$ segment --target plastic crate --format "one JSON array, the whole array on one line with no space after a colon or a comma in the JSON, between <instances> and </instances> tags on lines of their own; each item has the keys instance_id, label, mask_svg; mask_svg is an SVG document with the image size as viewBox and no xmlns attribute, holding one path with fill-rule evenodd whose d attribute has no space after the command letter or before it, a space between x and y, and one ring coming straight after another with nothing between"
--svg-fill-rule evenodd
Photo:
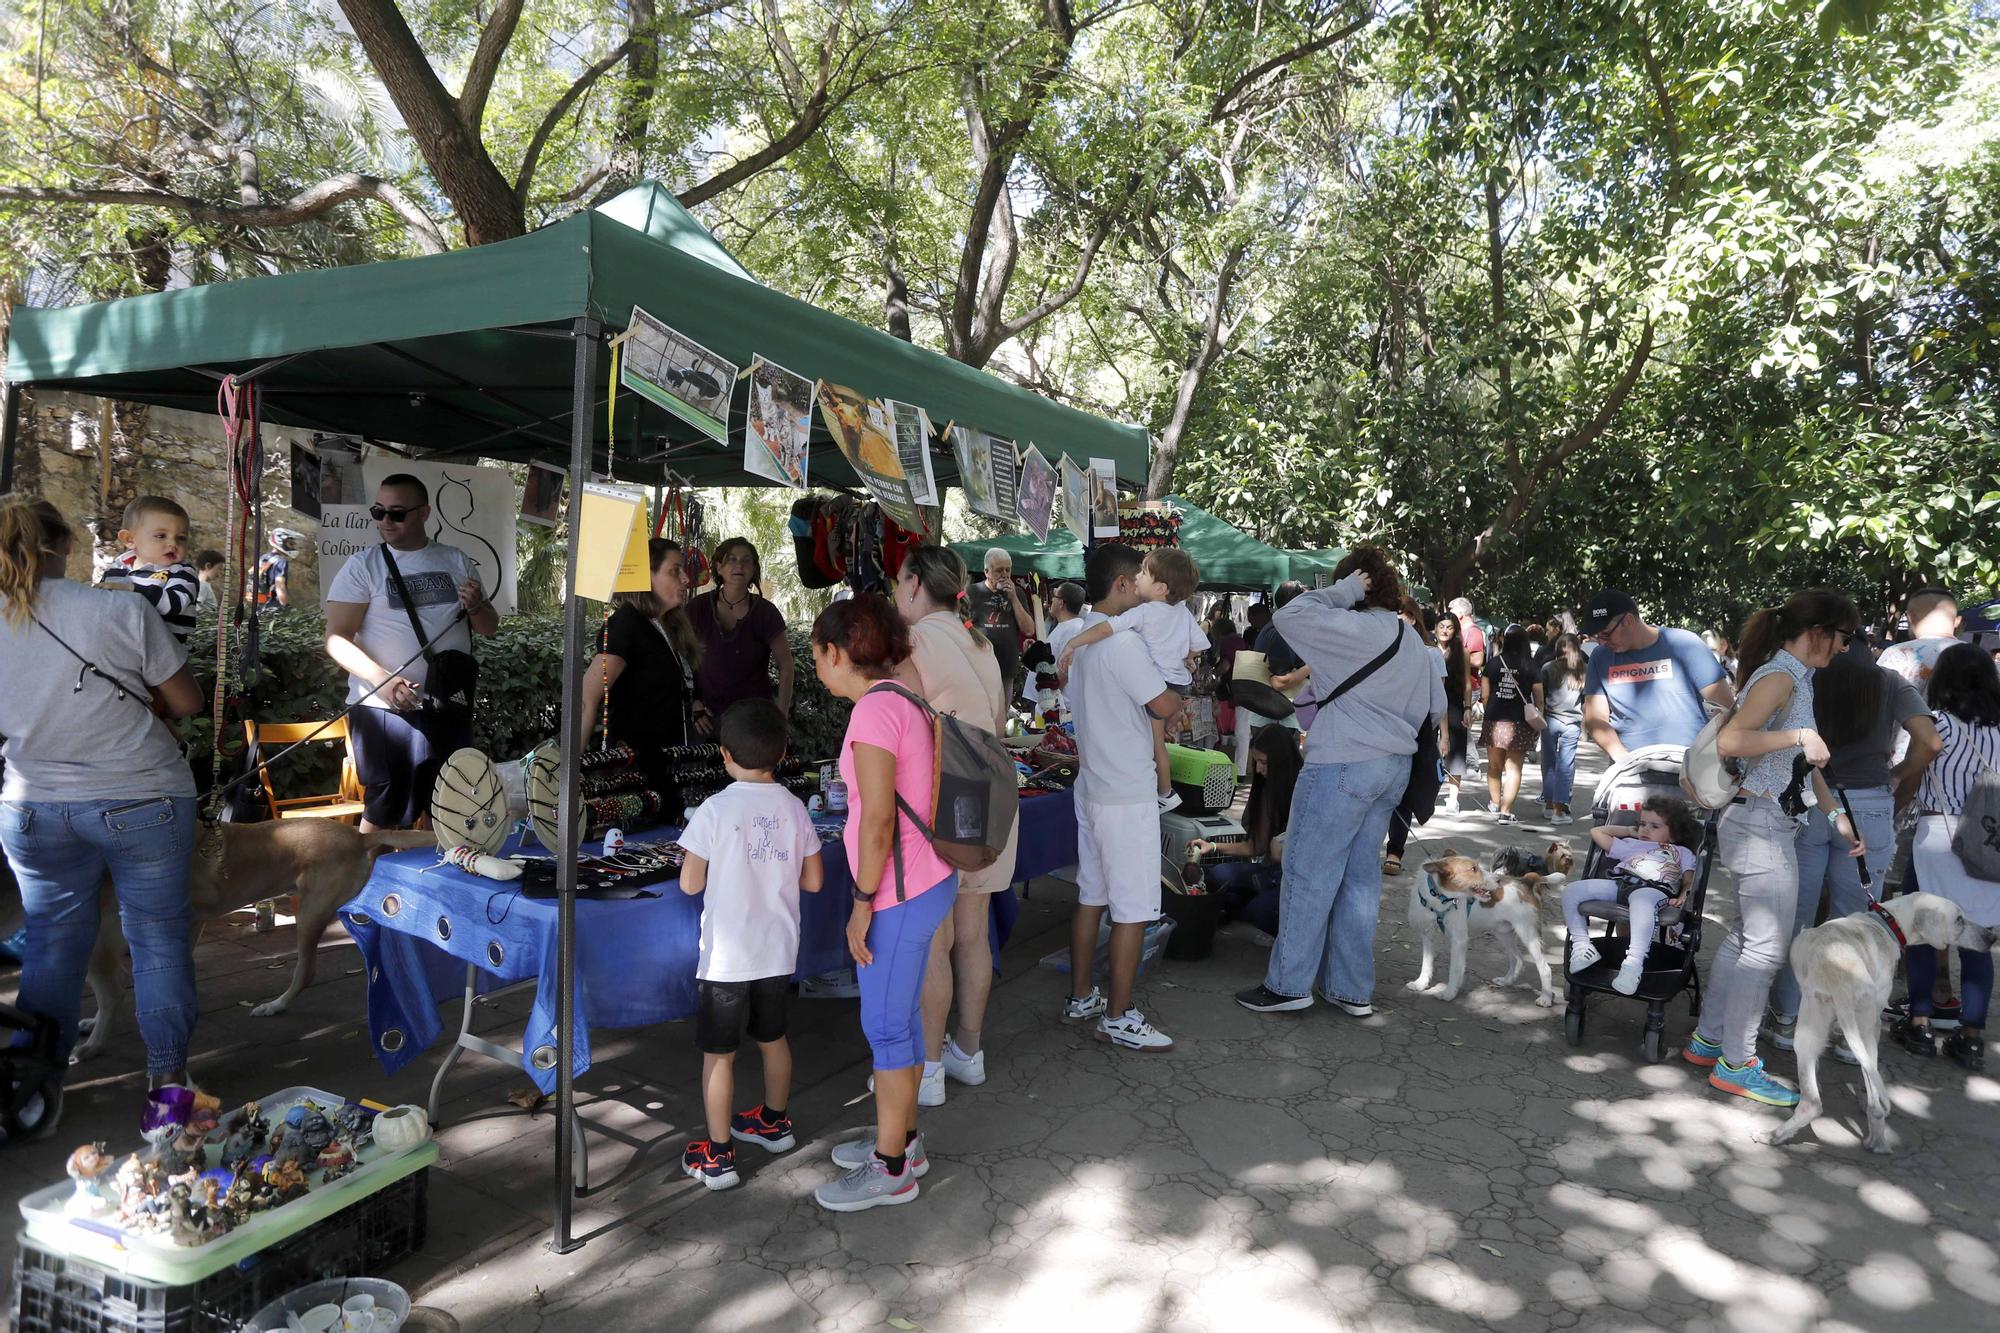
<instances>
[{"instance_id":1,"label":"plastic crate","mask_svg":"<svg viewBox=\"0 0 2000 1333\"><path fill-rule=\"evenodd\" d=\"M40 1246L23 1235L19 1241L11 1305L14 1333L235 1333L250 1316L295 1287L318 1280L379 1273L422 1249L427 1234L428 1167L357 1201L300 1233L188 1286L150 1284Z\"/></svg>"}]
</instances>

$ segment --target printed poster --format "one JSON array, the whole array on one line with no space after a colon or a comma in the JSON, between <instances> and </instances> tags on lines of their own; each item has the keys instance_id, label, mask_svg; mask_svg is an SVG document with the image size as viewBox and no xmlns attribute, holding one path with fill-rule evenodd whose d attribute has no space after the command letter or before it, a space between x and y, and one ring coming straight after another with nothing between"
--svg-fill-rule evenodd
<instances>
[{"instance_id":1,"label":"printed poster","mask_svg":"<svg viewBox=\"0 0 2000 1333\"><path fill-rule=\"evenodd\" d=\"M823 422L860 481L895 524L913 533L924 529L895 444L895 427L885 404L847 387L820 381L818 399Z\"/></svg>"},{"instance_id":2,"label":"printed poster","mask_svg":"<svg viewBox=\"0 0 2000 1333\"><path fill-rule=\"evenodd\" d=\"M1117 482L1115 464L1112 460L1092 458L1089 469L1092 475L1091 510L1092 537L1116 539L1120 534Z\"/></svg>"},{"instance_id":3,"label":"printed poster","mask_svg":"<svg viewBox=\"0 0 2000 1333\"><path fill-rule=\"evenodd\" d=\"M619 350L621 383L720 442L726 443L729 400L739 370L736 364L702 346L635 306Z\"/></svg>"},{"instance_id":4,"label":"printed poster","mask_svg":"<svg viewBox=\"0 0 2000 1333\"><path fill-rule=\"evenodd\" d=\"M290 507L295 511L316 520L321 517L324 485L319 455L315 450L295 442L290 445Z\"/></svg>"},{"instance_id":5,"label":"printed poster","mask_svg":"<svg viewBox=\"0 0 2000 1333\"><path fill-rule=\"evenodd\" d=\"M596 601L609 601L614 592L650 590L651 584L648 543L650 533L644 492L636 488L588 483L581 495L575 585L577 596Z\"/></svg>"},{"instance_id":6,"label":"printed poster","mask_svg":"<svg viewBox=\"0 0 2000 1333\"><path fill-rule=\"evenodd\" d=\"M1080 466L1065 454L1060 461L1062 496L1062 515L1064 524L1081 542L1088 544L1092 536L1093 490L1097 483L1096 473L1089 468Z\"/></svg>"},{"instance_id":7,"label":"printed poster","mask_svg":"<svg viewBox=\"0 0 2000 1333\"><path fill-rule=\"evenodd\" d=\"M1058 475L1036 446L1030 443L1021 458L1016 507L1017 516L1036 536L1039 541L1046 541L1049 533L1058 483Z\"/></svg>"},{"instance_id":8,"label":"printed poster","mask_svg":"<svg viewBox=\"0 0 2000 1333\"><path fill-rule=\"evenodd\" d=\"M516 613L517 503L513 476L507 468L421 462L379 451L371 454L362 464L365 494L371 504L383 477L397 473L416 476L429 489L431 514L425 528L431 540L461 549L472 563L475 576L502 617Z\"/></svg>"},{"instance_id":9,"label":"printed poster","mask_svg":"<svg viewBox=\"0 0 2000 1333\"><path fill-rule=\"evenodd\" d=\"M317 552L322 606L342 566L352 557L381 544L381 538L365 504L322 503L315 543Z\"/></svg>"},{"instance_id":10,"label":"printed poster","mask_svg":"<svg viewBox=\"0 0 2000 1333\"><path fill-rule=\"evenodd\" d=\"M747 471L780 484L803 489L807 484L814 395L814 382L758 356L752 363L745 435L744 465Z\"/></svg>"},{"instance_id":11,"label":"printed poster","mask_svg":"<svg viewBox=\"0 0 2000 1333\"><path fill-rule=\"evenodd\" d=\"M553 527L559 524L562 516L562 502L568 478L567 471L541 462L530 462L523 483L519 519L530 524Z\"/></svg>"},{"instance_id":12,"label":"printed poster","mask_svg":"<svg viewBox=\"0 0 2000 1333\"><path fill-rule=\"evenodd\" d=\"M969 506L973 511L1011 524L1018 521L1015 502L1016 478L1016 456L1013 443L972 427L954 426L951 431L954 454Z\"/></svg>"},{"instance_id":13,"label":"printed poster","mask_svg":"<svg viewBox=\"0 0 2000 1333\"><path fill-rule=\"evenodd\" d=\"M889 400L884 403L891 414L899 460L916 503L923 506L937 505L939 501L928 446L931 433L929 420L922 410L910 405Z\"/></svg>"}]
</instances>

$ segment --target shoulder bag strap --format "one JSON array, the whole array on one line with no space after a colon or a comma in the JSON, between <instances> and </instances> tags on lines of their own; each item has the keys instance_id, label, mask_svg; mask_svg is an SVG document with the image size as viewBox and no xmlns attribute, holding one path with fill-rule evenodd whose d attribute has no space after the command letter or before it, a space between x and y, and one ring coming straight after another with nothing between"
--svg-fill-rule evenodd
<instances>
[{"instance_id":1,"label":"shoulder bag strap","mask_svg":"<svg viewBox=\"0 0 2000 1333\"><path fill-rule=\"evenodd\" d=\"M1329 705L1386 665L1399 651L1407 625L1398 618L1396 622L1397 630L1387 648L1351 675L1327 697L1318 703L1322 707Z\"/></svg>"},{"instance_id":2,"label":"shoulder bag strap","mask_svg":"<svg viewBox=\"0 0 2000 1333\"><path fill-rule=\"evenodd\" d=\"M870 688L867 694L884 690L902 697L917 707L932 730L934 749L939 742L937 712L920 696L897 681L885 680ZM898 789L894 794L899 815L909 820L927 840L934 838L933 828L908 804ZM896 876L897 899L899 903L906 900L906 885L900 834L899 830L892 838L892 860ZM941 760L934 752L934 768Z\"/></svg>"},{"instance_id":3,"label":"shoulder bag strap","mask_svg":"<svg viewBox=\"0 0 2000 1333\"><path fill-rule=\"evenodd\" d=\"M435 665L430 642L424 630L410 593L386 542L380 547L388 573L402 600L407 615L418 640L422 654L428 664Z\"/></svg>"}]
</instances>

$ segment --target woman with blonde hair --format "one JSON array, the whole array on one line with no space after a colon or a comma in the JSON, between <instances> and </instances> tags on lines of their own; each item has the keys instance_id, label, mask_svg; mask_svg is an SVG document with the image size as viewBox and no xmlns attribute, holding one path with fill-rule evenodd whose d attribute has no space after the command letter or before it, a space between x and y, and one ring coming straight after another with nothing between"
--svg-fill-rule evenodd
<instances>
[{"instance_id":1,"label":"woman with blonde hair","mask_svg":"<svg viewBox=\"0 0 2000 1333\"><path fill-rule=\"evenodd\" d=\"M149 1086L186 1085L188 1047L198 1012L191 949L190 869L196 834L195 784L175 738L160 719L193 716L203 703L170 630L144 598L82 587L63 576L74 543L71 527L48 501L15 495L0 501L0 715L6 774L0 788L0 841L18 879L28 924L17 1005L57 1022L61 1055L75 1045L81 992L98 925L100 884L109 873L132 958L138 1020L147 1049ZM58 1106L39 1116L42 1129L54 1128Z\"/></svg>"},{"instance_id":2,"label":"woman with blonde hair","mask_svg":"<svg viewBox=\"0 0 2000 1333\"><path fill-rule=\"evenodd\" d=\"M896 609L909 630L912 653L898 673L902 681L936 710L1003 735L1007 713L1001 669L991 642L959 617L969 575L960 557L945 547L926 545L910 550L897 576L894 595ZM945 1101L945 1075L970 1086L986 1081L981 1029L992 985L993 965L989 942L990 896L1012 884L1018 822L1000 856L990 868L962 873L953 910L933 939L923 1001L926 1055L919 1095L921 1105L940 1105ZM957 1023L947 1040L946 1026L956 999Z\"/></svg>"}]
</instances>

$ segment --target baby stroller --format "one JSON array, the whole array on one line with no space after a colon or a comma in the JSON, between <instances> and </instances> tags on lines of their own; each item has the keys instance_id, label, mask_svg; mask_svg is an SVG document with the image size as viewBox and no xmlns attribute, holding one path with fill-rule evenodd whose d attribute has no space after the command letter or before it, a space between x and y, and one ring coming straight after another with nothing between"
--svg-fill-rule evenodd
<instances>
[{"instance_id":1,"label":"baby stroller","mask_svg":"<svg viewBox=\"0 0 2000 1333\"><path fill-rule=\"evenodd\" d=\"M1586 919L1606 922L1605 930L1593 939L1603 957L1582 971L1571 972L1564 947L1564 972L1567 991L1565 1034L1570 1046L1582 1043L1587 1003L1592 993L1646 1003L1647 1015L1642 1037L1642 1052L1647 1062L1658 1063L1665 1057L1665 1006L1685 990L1690 993L1691 1013L1699 1013L1701 993L1697 967L1706 892L1715 854L1715 813L1705 814L1693 886L1681 907L1662 906L1638 990L1628 998L1611 987L1628 947L1629 909L1614 901L1587 903L1582 910ZM1605 772L1597 788L1591 816L1598 826L1637 826L1639 806L1655 794L1685 799L1680 784L1685 747L1662 745L1636 750ZM1593 843L1578 878L1600 878L1609 875L1606 854Z\"/></svg>"}]
</instances>

